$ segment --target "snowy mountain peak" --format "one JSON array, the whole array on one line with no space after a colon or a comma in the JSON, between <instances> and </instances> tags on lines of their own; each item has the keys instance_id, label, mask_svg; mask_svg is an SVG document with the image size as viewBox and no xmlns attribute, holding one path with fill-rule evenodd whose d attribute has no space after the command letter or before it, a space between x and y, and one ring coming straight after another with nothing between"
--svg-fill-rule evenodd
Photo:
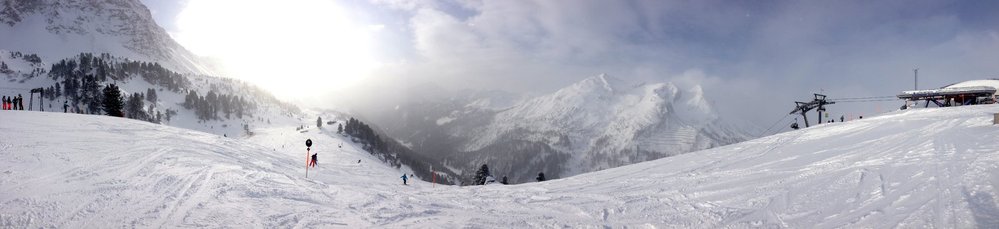
<instances>
[{"instance_id":1,"label":"snowy mountain peak","mask_svg":"<svg viewBox=\"0 0 999 229\"><path fill-rule=\"evenodd\" d=\"M627 89L624 85L623 81L604 73L599 75L590 77L583 80L563 89L564 90L582 93L586 93L597 92L610 94Z\"/></svg>"},{"instance_id":2,"label":"snowy mountain peak","mask_svg":"<svg viewBox=\"0 0 999 229\"><path fill-rule=\"evenodd\" d=\"M210 66L207 61L191 53L171 38L164 29L158 26L153 19L149 10L139 0L110 0L102 1L80 0L42 0L34 1L2 0L0 14L0 49L38 54L48 62L52 62L86 52L93 53L106 53L135 60L150 62L157 62L172 70L185 73L216 74L214 67Z\"/></svg>"},{"instance_id":3,"label":"snowy mountain peak","mask_svg":"<svg viewBox=\"0 0 999 229\"><path fill-rule=\"evenodd\" d=\"M458 150L465 152L480 152L484 156L509 154L491 151L511 151L507 147L522 148L525 143L536 144L556 155L534 155L522 160L529 160L536 167L545 167L546 171L556 171L558 175L570 175L634 163L747 140L747 136L724 125L705 98L702 87L698 86L682 89L671 83L640 84L636 86L629 86L621 80L602 74L590 77L552 93L533 98L495 114L493 120L473 134ZM516 180L523 181L528 174L519 174ZM496 159L475 159L486 162ZM547 162L545 158L559 158ZM501 166L517 167L512 165L497 164Z\"/></svg>"}]
</instances>

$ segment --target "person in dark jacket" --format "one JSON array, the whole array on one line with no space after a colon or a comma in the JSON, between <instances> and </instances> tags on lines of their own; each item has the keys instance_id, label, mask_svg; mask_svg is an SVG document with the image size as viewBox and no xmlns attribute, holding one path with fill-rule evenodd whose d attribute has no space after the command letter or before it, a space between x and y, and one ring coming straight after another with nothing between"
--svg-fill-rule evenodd
<instances>
[{"instance_id":1,"label":"person in dark jacket","mask_svg":"<svg viewBox=\"0 0 999 229\"><path fill-rule=\"evenodd\" d=\"M546 179L543 172L540 172L536 178L536 179L538 182L542 182L546 180Z\"/></svg>"},{"instance_id":2,"label":"person in dark jacket","mask_svg":"<svg viewBox=\"0 0 999 229\"><path fill-rule=\"evenodd\" d=\"M23 98L20 93L17 99L18 109L20 110L24 110L23 105Z\"/></svg>"},{"instance_id":3,"label":"person in dark jacket","mask_svg":"<svg viewBox=\"0 0 999 229\"><path fill-rule=\"evenodd\" d=\"M68 111L68 106L69 108L68 101L69 100L65 101L64 102L64 106L63 104L64 112L65 113L69 112Z\"/></svg>"},{"instance_id":4,"label":"person in dark jacket","mask_svg":"<svg viewBox=\"0 0 999 229\"><path fill-rule=\"evenodd\" d=\"M408 182L408 178L406 174L403 174L401 177L401 178L403 181L404 185L408 185L407 180Z\"/></svg>"},{"instance_id":5,"label":"person in dark jacket","mask_svg":"<svg viewBox=\"0 0 999 229\"><path fill-rule=\"evenodd\" d=\"M310 166L313 167L315 167L317 163L317 154L319 153L316 153L312 155L311 158Z\"/></svg>"}]
</instances>

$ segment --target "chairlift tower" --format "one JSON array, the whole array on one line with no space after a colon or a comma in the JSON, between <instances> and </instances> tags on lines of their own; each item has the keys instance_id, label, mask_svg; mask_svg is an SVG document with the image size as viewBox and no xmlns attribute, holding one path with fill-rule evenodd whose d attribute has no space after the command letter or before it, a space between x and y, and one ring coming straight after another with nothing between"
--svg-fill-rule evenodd
<instances>
[{"instance_id":1,"label":"chairlift tower","mask_svg":"<svg viewBox=\"0 0 999 229\"><path fill-rule=\"evenodd\" d=\"M821 124L822 122L822 113L826 111L825 105L835 104L835 102L827 101L826 99L826 95L816 93L814 96L814 100L809 102L795 102L796 106L789 114L799 114L803 117L806 127L810 127L807 117L806 113L811 110L815 109L818 114L818 123Z\"/></svg>"}]
</instances>

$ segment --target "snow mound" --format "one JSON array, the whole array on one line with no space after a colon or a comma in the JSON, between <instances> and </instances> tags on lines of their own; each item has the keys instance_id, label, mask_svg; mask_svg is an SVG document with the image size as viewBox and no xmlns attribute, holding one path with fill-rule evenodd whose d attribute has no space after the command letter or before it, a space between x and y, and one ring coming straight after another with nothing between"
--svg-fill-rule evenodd
<instances>
[{"instance_id":1,"label":"snow mound","mask_svg":"<svg viewBox=\"0 0 999 229\"><path fill-rule=\"evenodd\" d=\"M532 228L537 227L795 228L867 228L910 227L999 228L999 126L992 125L992 113L999 113L999 105L983 105L933 109L905 110L848 122L827 124L702 151L540 183L465 187L432 185L414 179L410 185L403 187L397 170L373 163L355 163L364 154L346 143L343 150L332 150L341 139L324 131L297 132L274 129L244 141L119 118L30 112L0 112L0 193L0 227L24 228L45 227L196 227L215 226L238 227L400 227ZM319 167L304 179L302 141L312 137L320 156Z\"/></svg>"},{"instance_id":2,"label":"snow mound","mask_svg":"<svg viewBox=\"0 0 999 229\"><path fill-rule=\"evenodd\" d=\"M954 88L977 87L990 87L995 89L999 89L999 80L993 79L987 79L983 80L971 80L957 83L941 88L944 89Z\"/></svg>"}]
</instances>

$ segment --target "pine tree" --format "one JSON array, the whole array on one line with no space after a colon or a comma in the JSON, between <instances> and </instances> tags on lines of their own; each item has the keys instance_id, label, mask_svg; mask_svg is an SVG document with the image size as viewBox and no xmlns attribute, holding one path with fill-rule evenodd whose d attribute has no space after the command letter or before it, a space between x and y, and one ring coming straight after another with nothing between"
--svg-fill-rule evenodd
<instances>
[{"instance_id":1,"label":"pine tree","mask_svg":"<svg viewBox=\"0 0 999 229\"><path fill-rule=\"evenodd\" d=\"M317 127L320 128L321 128L323 123L322 124L322 120L321 117L318 117L317 120Z\"/></svg>"},{"instance_id":2,"label":"pine tree","mask_svg":"<svg viewBox=\"0 0 999 229\"><path fill-rule=\"evenodd\" d=\"M343 132L343 126L342 124L338 124L337 134L338 132L338 134L342 134Z\"/></svg>"},{"instance_id":3,"label":"pine tree","mask_svg":"<svg viewBox=\"0 0 999 229\"><path fill-rule=\"evenodd\" d=\"M100 114L103 103L103 94L99 91L101 90L95 76L91 75L88 75L84 77L83 87L81 92L84 102L87 106L87 110L88 114Z\"/></svg>"},{"instance_id":4,"label":"pine tree","mask_svg":"<svg viewBox=\"0 0 999 229\"><path fill-rule=\"evenodd\" d=\"M489 169L487 165L488 164L483 164L480 168L475 174L474 178L473 179L473 184L478 185L482 185L486 182L486 177L490 175Z\"/></svg>"},{"instance_id":5,"label":"pine tree","mask_svg":"<svg viewBox=\"0 0 999 229\"><path fill-rule=\"evenodd\" d=\"M148 88L146 94L146 100L151 103L155 104L155 103L158 98L156 92L153 88Z\"/></svg>"},{"instance_id":6,"label":"pine tree","mask_svg":"<svg viewBox=\"0 0 999 229\"><path fill-rule=\"evenodd\" d=\"M103 104L105 112L110 116L123 117L122 110L123 106L120 89L114 84L109 84L103 89L104 99Z\"/></svg>"}]
</instances>

